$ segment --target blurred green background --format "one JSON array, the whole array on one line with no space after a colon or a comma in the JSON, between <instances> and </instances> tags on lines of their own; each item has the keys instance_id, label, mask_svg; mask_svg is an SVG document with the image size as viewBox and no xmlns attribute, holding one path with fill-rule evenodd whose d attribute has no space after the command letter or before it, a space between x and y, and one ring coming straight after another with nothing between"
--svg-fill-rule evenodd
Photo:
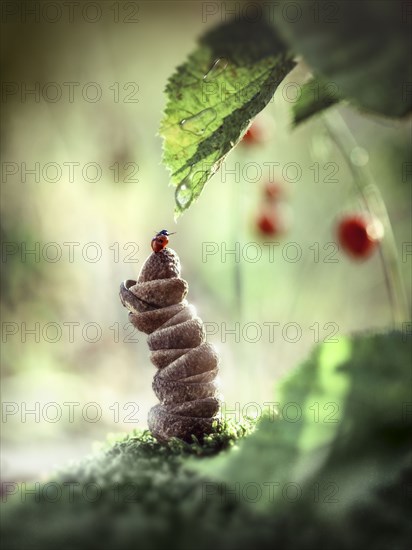
<instances>
[{"instance_id":1,"label":"blurred green background","mask_svg":"<svg viewBox=\"0 0 412 550\"><path fill-rule=\"evenodd\" d=\"M170 245L180 254L184 278L190 283L189 300L214 334L207 337L221 352L221 388L228 410L252 402L260 404L277 399L272 390L276 380L306 356L316 340L322 341L336 328L335 338L356 330L387 327L393 320L379 254L360 264L337 252L327 259L334 248L336 218L343 212L359 209L349 166L328 134L321 116L293 131L290 126L293 89L284 85L305 82L309 69L300 62L257 120L267 135L262 144L248 147L240 143L206 188L200 200L174 224L174 190L168 186L168 173L161 164L161 139L156 135L165 102L163 91L167 79L195 45L198 36L223 19L221 10L205 19L203 2L157 2L119 3L116 23L115 3L101 1L101 19L92 23L92 8L87 18L75 14L71 23L67 11L54 23L41 15L37 23L31 16L3 15L2 58L3 69L2 164L2 401L8 403L2 424L2 477L11 480L38 478L57 465L85 454L104 434L145 426L148 409L157 401L150 387L154 369L149 361L144 335L132 335L138 342L128 342L127 315L117 296L121 280L136 277L150 250L150 238L163 227L176 232ZM411 241L410 179L403 177L410 141L410 122L394 122L341 106L337 108L346 121L381 192L392 222L409 304L411 296L410 281L411 257L405 255L405 244ZM256 233L256 220L262 208L262 188L269 177L268 162L280 163L274 170L277 182L284 188L284 210L291 218L290 227L270 258L268 240ZM287 261L289 242L303 253L299 261ZM84 405L97 402L102 417L93 423L94 408L82 413ZM102 174L94 183L93 166L83 177L82 167L96 162ZM22 338L25 323L28 328L40 327L38 342L32 334ZM23 178L24 162L29 170L39 163L39 182L32 173ZM325 164L334 162L336 182L330 182ZM22 255L22 248L33 249L39 242L39 255ZM216 254L205 257L205 243L212 243ZM223 254L238 242L240 255ZM98 261L87 261L82 252L93 258L96 250L102 253ZM47 261L43 254L54 259L56 249L63 252L59 261ZM37 403L39 415L23 415ZM79 403L70 419L67 403ZM268 326L262 323L278 323L271 339ZM77 243L71 259L66 243ZM248 261L256 251L262 251L259 261ZM57 326L61 328L61 338L52 343ZM63 172L53 183L55 165ZM298 165L299 181L295 176L290 164ZM78 323L71 338L68 323ZM67 163L76 163L73 179ZM101 90L101 98L91 102L96 90ZM319 178L315 178L314 163L319 163ZM55 90L63 92L61 98L53 101ZM39 94L23 93L38 86ZM63 417L51 422L60 408ZM72 98L66 83L74 83Z\"/></svg>"}]
</instances>

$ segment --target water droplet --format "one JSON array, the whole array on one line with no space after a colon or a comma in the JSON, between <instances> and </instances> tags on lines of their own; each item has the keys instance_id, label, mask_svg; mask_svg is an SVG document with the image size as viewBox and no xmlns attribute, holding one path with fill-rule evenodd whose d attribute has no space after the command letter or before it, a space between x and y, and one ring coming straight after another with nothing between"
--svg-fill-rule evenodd
<instances>
[{"instance_id":1,"label":"water droplet","mask_svg":"<svg viewBox=\"0 0 412 550\"><path fill-rule=\"evenodd\" d=\"M185 119L180 120L180 125L182 129L196 135L200 136L204 134L207 128L216 118L217 114L214 108L207 108L197 114Z\"/></svg>"},{"instance_id":2,"label":"water droplet","mask_svg":"<svg viewBox=\"0 0 412 550\"><path fill-rule=\"evenodd\" d=\"M218 77L226 68L228 64L228 60L227 59L222 57L215 60L203 78L204 81L210 81Z\"/></svg>"},{"instance_id":3,"label":"water droplet","mask_svg":"<svg viewBox=\"0 0 412 550\"><path fill-rule=\"evenodd\" d=\"M351 152L350 155L350 160L353 165L360 167L364 166L368 163L369 159L369 155L367 151L363 148L361 147L354 147Z\"/></svg>"},{"instance_id":4,"label":"water droplet","mask_svg":"<svg viewBox=\"0 0 412 550\"><path fill-rule=\"evenodd\" d=\"M229 142L231 147L233 148L235 144L234 141L230 140L232 141Z\"/></svg>"},{"instance_id":5,"label":"water droplet","mask_svg":"<svg viewBox=\"0 0 412 550\"><path fill-rule=\"evenodd\" d=\"M177 187L175 193L175 199L176 203L180 209L184 209L192 202L193 196L192 191L189 184L190 184L189 178L185 178Z\"/></svg>"}]
</instances>

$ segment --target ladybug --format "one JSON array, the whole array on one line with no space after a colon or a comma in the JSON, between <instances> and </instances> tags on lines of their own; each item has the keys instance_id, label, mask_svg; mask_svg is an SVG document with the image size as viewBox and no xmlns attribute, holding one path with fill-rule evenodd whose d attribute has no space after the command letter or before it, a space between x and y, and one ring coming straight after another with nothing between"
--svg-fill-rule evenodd
<instances>
[{"instance_id":1,"label":"ladybug","mask_svg":"<svg viewBox=\"0 0 412 550\"><path fill-rule=\"evenodd\" d=\"M151 246L152 248L155 253L159 252L165 248L169 242L168 236L169 236L176 233L170 233L165 229L163 229L155 235L151 241Z\"/></svg>"}]
</instances>

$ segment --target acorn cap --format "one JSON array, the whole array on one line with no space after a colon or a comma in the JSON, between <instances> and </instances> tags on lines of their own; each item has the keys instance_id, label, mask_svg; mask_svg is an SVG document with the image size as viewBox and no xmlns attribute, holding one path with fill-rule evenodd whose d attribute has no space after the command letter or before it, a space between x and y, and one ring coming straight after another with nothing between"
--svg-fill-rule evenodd
<instances>
[{"instance_id":1,"label":"acorn cap","mask_svg":"<svg viewBox=\"0 0 412 550\"><path fill-rule=\"evenodd\" d=\"M165 248L157 253L154 252L148 257L141 269L138 279L138 283L162 279L168 279L180 276L181 268L179 257L175 251L169 248Z\"/></svg>"}]
</instances>

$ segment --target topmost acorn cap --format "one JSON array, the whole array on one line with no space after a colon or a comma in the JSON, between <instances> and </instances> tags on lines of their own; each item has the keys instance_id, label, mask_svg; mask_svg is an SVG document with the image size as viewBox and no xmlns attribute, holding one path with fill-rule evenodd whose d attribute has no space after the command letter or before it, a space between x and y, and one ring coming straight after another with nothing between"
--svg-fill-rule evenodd
<instances>
[{"instance_id":1,"label":"topmost acorn cap","mask_svg":"<svg viewBox=\"0 0 412 550\"><path fill-rule=\"evenodd\" d=\"M166 279L179 277L181 268L179 258L176 252L169 248L165 248L157 253L153 252L147 259L142 268L138 279L138 283L161 279Z\"/></svg>"}]
</instances>

